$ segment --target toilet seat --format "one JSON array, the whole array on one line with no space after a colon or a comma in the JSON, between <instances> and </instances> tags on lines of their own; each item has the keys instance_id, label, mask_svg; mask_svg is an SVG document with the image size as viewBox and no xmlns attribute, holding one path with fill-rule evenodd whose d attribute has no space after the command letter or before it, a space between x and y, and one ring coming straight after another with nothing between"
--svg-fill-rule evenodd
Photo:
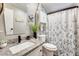
<instances>
[{"instance_id":1,"label":"toilet seat","mask_svg":"<svg viewBox=\"0 0 79 59\"><path fill-rule=\"evenodd\" d=\"M45 43L44 42L43 47L49 51L56 51L57 49L58 48L54 45L49 43Z\"/></svg>"}]
</instances>

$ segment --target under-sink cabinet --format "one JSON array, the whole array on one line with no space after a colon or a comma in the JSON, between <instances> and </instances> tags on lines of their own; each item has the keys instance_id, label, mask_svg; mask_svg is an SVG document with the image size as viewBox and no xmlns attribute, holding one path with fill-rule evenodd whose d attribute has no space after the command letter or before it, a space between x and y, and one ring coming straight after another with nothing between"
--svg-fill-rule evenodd
<instances>
[{"instance_id":1,"label":"under-sink cabinet","mask_svg":"<svg viewBox=\"0 0 79 59\"><path fill-rule=\"evenodd\" d=\"M28 56L42 56L42 46L40 46L38 47L27 55Z\"/></svg>"}]
</instances>

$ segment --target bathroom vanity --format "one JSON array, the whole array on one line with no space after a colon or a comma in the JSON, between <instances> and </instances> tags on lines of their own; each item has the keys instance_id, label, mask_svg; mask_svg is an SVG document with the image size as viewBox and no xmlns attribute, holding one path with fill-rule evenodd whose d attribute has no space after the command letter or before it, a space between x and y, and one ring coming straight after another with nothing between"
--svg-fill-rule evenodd
<instances>
[{"instance_id":1,"label":"bathroom vanity","mask_svg":"<svg viewBox=\"0 0 79 59\"><path fill-rule=\"evenodd\" d=\"M8 42L8 43L7 47L6 47L2 49L0 49L0 56L42 56L42 44L45 42L42 42L36 39L27 40L23 39L21 43L17 43L16 39L14 42L9 41L11 42ZM15 46L25 43L26 42L33 42L35 44L33 46L26 48L16 53L11 53L13 52L9 49L12 48ZM17 47L16 50L17 51L18 51ZM14 52L15 52L15 51L14 50Z\"/></svg>"}]
</instances>

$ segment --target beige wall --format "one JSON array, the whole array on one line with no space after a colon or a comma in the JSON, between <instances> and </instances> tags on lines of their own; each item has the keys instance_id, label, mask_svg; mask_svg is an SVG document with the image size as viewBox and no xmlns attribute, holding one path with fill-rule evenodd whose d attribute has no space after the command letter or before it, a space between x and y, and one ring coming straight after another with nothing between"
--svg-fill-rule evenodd
<instances>
[{"instance_id":1,"label":"beige wall","mask_svg":"<svg viewBox=\"0 0 79 59\"><path fill-rule=\"evenodd\" d=\"M2 18L3 14L3 11L0 16L0 32L4 31L3 30L3 19L2 21L3 17ZM2 4L0 2L0 11L1 9Z\"/></svg>"},{"instance_id":2,"label":"beige wall","mask_svg":"<svg viewBox=\"0 0 79 59\"><path fill-rule=\"evenodd\" d=\"M0 16L0 31L4 31L4 28L3 25L4 27L3 22L3 11Z\"/></svg>"}]
</instances>

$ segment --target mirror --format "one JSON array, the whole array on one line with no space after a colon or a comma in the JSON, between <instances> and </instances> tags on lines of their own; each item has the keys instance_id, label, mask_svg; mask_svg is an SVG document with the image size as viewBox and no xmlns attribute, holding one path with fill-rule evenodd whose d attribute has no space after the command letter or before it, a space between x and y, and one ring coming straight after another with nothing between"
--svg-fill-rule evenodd
<instances>
[{"instance_id":1,"label":"mirror","mask_svg":"<svg viewBox=\"0 0 79 59\"><path fill-rule=\"evenodd\" d=\"M25 34L26 32L26 31L31 33L31 27L30 29L31 25L30 27L29 24L36 23L42 24L41 27L41 30L38 31L41 31L43 33L44 32L46 27L46 24L47 20L46 22L47 18L46 20L47 15L43 12L41 12L42 10L41 4L37 3L39 4L33 3L34 4L30 3L30 4L25 3L21 4L23 3L16 4L18 3L5 3L4 6L4 15L5 25L5 29L6 35L11 35L16 34L20 35L21 34ZM27 29L30 31L25 30ZM28 17L29 19L30 20L27 19ZM45 23L43 24L41 23Z\"/></svg>"},{"instance_id":2,"label":"mirror","mask_svg":"<svg viewBox=\"0 0 79 59\"><path fill-rule=\"evenodd\" d=\"M21 34L25 34L26 30L27 17L25 12L22 10L13 6L14 5L6 4L4 6L4 14L5 26L6 31L5 29L6 32L6 35L11 35L16 34L20 35Z\"/></svg>"}]
</instances>

